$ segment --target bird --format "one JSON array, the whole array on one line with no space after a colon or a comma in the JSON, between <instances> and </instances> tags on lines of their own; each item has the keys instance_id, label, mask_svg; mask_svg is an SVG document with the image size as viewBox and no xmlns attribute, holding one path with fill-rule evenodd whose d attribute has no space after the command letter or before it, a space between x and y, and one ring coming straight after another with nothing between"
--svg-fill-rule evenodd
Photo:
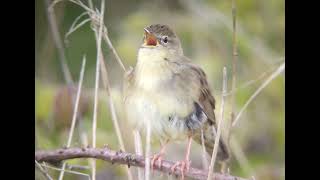
<instances>
[{"instance_id":1,"label":"bird","mask_svg":"<svg viewBox=\"0 0 320 180\"><path fill-rule=\"evenodd\" d=\"M128 120L132 126L140 131L145 132L148 123L150 124L152 139L157 138L161 143L161 148L160 152L153 156L151 163L152 168L157 160L160 166L167 144L172 142L188 140L185 159L176 163L170 168L173 173L179 165L183 175L190 167L190 151L192 139L200 145L202 144L201 132L203 132L204 145L207 152L211 157L213 150L215 138L215 130L217 127L217 123L215 115L215 99L212 94L205 73L199 65L197 65L184 55L180 40L177 35L168 25L160 24L153 24L144 28L143 42L138 51L137 60L135 67L130 69L124 76L123 89L123 99L125 112ZM220 161L226 161L230 156L229 150L225 140L220 138L217 159Z\"/></svg>"}]
</instances>

